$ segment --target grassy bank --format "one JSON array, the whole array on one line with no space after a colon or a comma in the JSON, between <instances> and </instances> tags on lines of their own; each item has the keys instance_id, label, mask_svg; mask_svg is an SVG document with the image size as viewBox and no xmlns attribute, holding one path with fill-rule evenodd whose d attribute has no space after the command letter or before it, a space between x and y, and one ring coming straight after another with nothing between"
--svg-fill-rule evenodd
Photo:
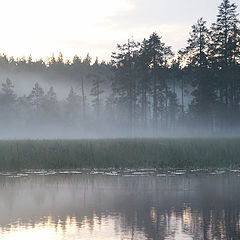
<instances>
[{"instance_id":1,"label":"grassy bank","mask_svg":"<svg viewBox=\"0 0 240 240\"><path fill-rule=\"evenodd\" d=\"M54 169L93 168L104 168L111 167L120 168L124 167L135 168L147 168L151 167L158 168L164 168L168 167L175 168L240 168L240 138L235 138L205 139L120 139L98 140L38 140L6 141L0 141L0 170L40 169Z\"/></svg>"}]
</instances>

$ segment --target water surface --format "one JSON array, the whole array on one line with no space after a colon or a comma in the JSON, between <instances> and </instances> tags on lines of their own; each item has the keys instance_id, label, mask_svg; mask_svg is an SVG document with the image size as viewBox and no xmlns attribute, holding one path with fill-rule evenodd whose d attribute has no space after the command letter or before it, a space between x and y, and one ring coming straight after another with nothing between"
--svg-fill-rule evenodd
<instances>
[{"instance_id":1,"label":"water surface","mask_svg":"<svg viewBox=\"0 0 240 240\"><path fill-rule=\"evenodd\" d=\"M27 171L20 173L0 173L0 240L33 239L55 240L87 239L105 240L152 239L240 239L240 173L236 171L229 172L221 171L210 172L194 171L188 174L184 171L169 171L165 173L157 173L150 169L148 170L118 172L114 171L64 171L58 172L34 171Z\"/></svg>"}]
</instances>

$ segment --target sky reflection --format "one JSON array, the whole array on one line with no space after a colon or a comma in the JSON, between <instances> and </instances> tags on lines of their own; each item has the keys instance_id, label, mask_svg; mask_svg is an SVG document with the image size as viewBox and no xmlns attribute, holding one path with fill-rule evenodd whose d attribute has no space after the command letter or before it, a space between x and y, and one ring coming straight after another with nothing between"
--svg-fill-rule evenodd
<instances>
[{"instance_id":1,"label":"sky reflection","mask_svg":"<svg viewBox=\"0 0 240 240\"><path fill-rule=\"evenodd\" d=\"M173 239L181 240L196 239L239 239L240 235L240 199L239 186L240 178L237 173L225 173L220 175L202 174L189 174L163 177L149 176L133 176L129 177L101 175L75 174L59 174L42 176L30 175L26 177L18 178L0 177L0 240L22 239L26 240L31 239L61 240L78 239L111 239L115 240L134 239L158 240Z\"/></svg>"}]
</instances>

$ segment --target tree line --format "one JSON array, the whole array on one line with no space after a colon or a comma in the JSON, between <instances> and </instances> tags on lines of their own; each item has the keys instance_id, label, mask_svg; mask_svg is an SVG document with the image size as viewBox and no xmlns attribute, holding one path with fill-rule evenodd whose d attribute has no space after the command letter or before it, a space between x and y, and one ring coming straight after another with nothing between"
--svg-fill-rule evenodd
<instances>
[{"instance_id":1,"label":"tree line","mask_svg":"<svg viewBox=\"0 0 240 240\"><path fill-rule=\"evenodd\" d=\"M17 97L14 91L13 82L8 78L2 85L2 91L0 96L1 120L9 124L12 120L15 126L27 121L33 130L45 123L54 127L74 129L74 133L78 132L84 134L91 132L99 132L99 134L114 132L118 135L125 136L139 136L143 135L158 136L167 134L174 135L182 133L191 134L236 134L240 128L240 30L236 4L227 0L223 0L219 6L216 21L208 27L206 22L202 17L193 25L185 48L174 54L169 46L163 42L161 37L155 32L140 43L130 39L124 44L118 44L110 62L99 62L97 58L93 64L89 54L83 59L77 55L71 60L64 61L61 52L56 59L53 55L46 63L42 60L32 61L31 55L28 59L15 59L2 55L0 59L0 70L3 76L11 75L12 79L20 76L39 80L28 95ZM53 86L57 83L68 83L71 87L68 96L63 99L58 99L53 87L45 92L41 84L42 79Z\"/></svg>"}]
</instances>

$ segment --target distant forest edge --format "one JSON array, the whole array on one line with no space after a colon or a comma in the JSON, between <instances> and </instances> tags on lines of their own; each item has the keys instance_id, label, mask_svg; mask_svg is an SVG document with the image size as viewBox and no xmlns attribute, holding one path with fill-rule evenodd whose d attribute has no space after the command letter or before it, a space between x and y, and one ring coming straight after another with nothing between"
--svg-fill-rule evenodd
<instances>
[{"instance_id":1,"label":"distant forest edge","mask_svg":"<svg viewBox=\"0 0 240 240\"><path fill-rule=\"evenodd\" d=\"M61 52L56 59L53 55L47 63L41 60L35 61L23 58L19 59L9 58L5 55L0 56L0 77L5 78L0 95L0 138L53 138L64 137L68 138L158 136L240 135L240 27L236 4L227 0L223 0L219 7L216 22L208 28L206 22L201 18L194 24L185 48L174 54L169 46L162 42L161 37L155 32L140 43L130 39L125 44L117 45L117 51L112 54L112 60L107 63L96 60L93 64L89 55L83 59L76 55L72 61L64 61ZM16 87L23 89L31 83L35 86L30 91L24 90L23 94L16 93ZM56 91L55 86L63 86L64 90ZM66 91L66 97L62 97L62 91ZM48 90L43 86L48 86Z\"/></svg>"}]
</instances>

